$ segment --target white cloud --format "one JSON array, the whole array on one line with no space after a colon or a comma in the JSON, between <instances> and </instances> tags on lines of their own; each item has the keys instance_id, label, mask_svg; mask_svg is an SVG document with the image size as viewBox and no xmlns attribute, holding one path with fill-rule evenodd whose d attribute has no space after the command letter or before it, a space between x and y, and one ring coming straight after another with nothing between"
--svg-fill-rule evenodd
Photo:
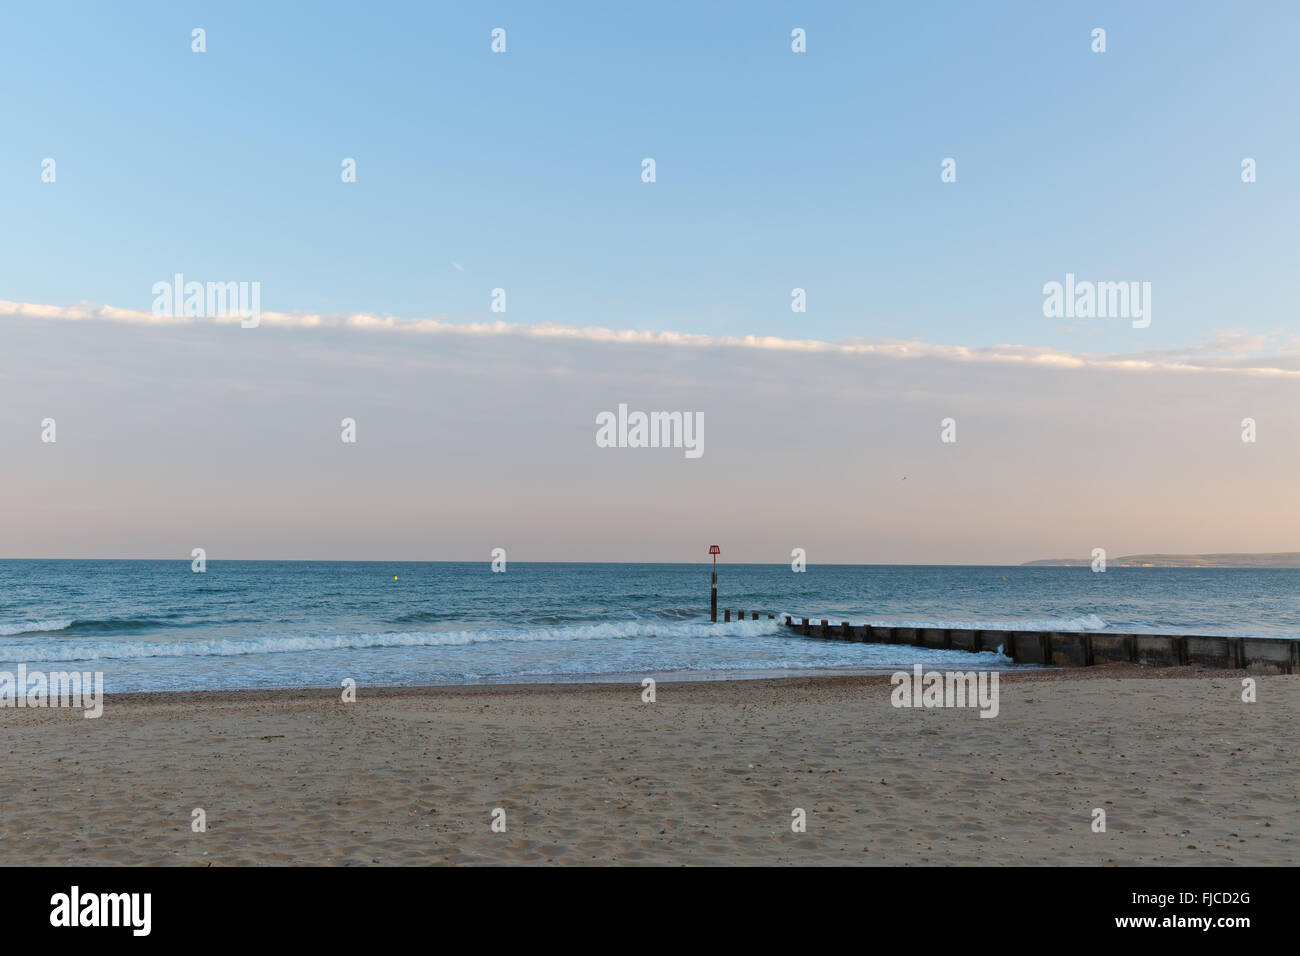
<instances>
[{"instance_id":1,"label":"white cloud","mask_svg":"<svg viewBox=\"0 0 1300 956\"><path fill-rule=\"evenodd\" d=\"M932 358L950 362L1002 364L1059 369L1106 369L1123 371L1212 372L1277 377L1300 377L1300 368L1279 364L1278 358L1295 355L1294 345L1275 348L1271 360L1257 356L1274 341L1271 337L1232 331L1217 332L1209 344L1184 349L1117 354L1069 352L1042 346L1004 344L979 347L937 344L901 339L826 341L765 336L721 336L671 331L660 332L571 326L552 323L460 322L445 318L402 318L381 313L261 312L261 325L284 328L353 330L365 332L577 341L621 345L663 345L697 349L730 348L783 352L873 356L896 359ZM0 317L102 322L157 326L179 326L199 324L239 325L238 315L199 320L91 303L57 306L0 300Z\"/></svg>"}]
</instances>

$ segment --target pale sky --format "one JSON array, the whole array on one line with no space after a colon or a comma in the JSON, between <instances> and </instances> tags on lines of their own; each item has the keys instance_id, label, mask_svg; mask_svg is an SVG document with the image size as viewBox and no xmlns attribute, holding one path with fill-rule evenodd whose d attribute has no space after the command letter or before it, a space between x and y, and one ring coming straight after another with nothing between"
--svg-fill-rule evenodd
<instances>
[{"instance_id":1,"label":"pale sky","mask_svg":"<svg viewBox=\"0 0 1300 956\"><path fill-rule=\"evenodd\" d=\"M803 546L810 562L1016 563L1034 558L1129 552L1293 551L1300 536L1295 483L1300 470L1300 349L1277 345L1266 358L1252 353L1255 341L1227 339L1204 350L1108 358L1021 347L982 351L899 343L841 349L782 339L741 346L691 336L619 341L616 333L551 328L301 324L307 320L267 314L256 329L201 321L158 324L146 313L124 314L130 320L31 318L32 309L4 303L0 317L6 348L0 375L0 431L7 451L2 554L14 557L186 557L197 546L215 558L488 560L493 547L505 547L511 560L699 560L708 544L723 543L727 560L778 563ZM703 412L704 456L690 461L680 449L597 448L596 415L623 402L632 409ZM342 418L356 419L357 443L342 442ZM956 443L941 442L942 419L956 420ZM1255 443L1240 440L1246 416L1258 423ZM46 417L56 419L56 443L40 440Z\"/></svg>"}]
</instances>

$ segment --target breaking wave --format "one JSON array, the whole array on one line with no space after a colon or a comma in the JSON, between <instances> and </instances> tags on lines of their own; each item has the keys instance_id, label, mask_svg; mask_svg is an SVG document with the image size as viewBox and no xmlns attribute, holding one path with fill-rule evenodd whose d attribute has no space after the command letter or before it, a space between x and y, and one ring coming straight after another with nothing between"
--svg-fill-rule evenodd
<instances>
[{"instance_id":1,"label":"breaking wave","mask_svg":"<svg viewBox=\"0 0 1300 956\"><path fill-rule=\"evenodd\" d=\"M164 641L89 641L65 640L43 645L11 645L0 647L2 659L51 662L178 657L220 657L365 648L460 646L485 643L608 640L648 638L713 638L729 636L751 637L784 633L780 620L763 620L712 624L705 622L667 624L629 621L553 627L317 635L265 637L203 641L170 640Z\"/></svg>"},{"instance_id":2,"label":"breaking wave","mask_svg":"<svg viewBox=\"0 0 1300 956\"><path fill-rule=\"evenodd\" d=\"M0 624L0 636L12 636L30 633L39 633L63 630L72 626L74 622L70 619L31 621L18 624Z\"/></svg>"}]
</instances>

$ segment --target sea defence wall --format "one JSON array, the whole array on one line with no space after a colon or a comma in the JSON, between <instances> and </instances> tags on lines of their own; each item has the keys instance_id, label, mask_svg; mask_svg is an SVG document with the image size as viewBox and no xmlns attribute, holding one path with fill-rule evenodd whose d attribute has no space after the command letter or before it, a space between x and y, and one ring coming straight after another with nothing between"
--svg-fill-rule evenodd
<instances>
[{"instance_id":1,"label":"sea defence wall","mask_svg":"<svg viewBox=\"0 0 1300 956\"><path fill-rule=\"evenodd\" d=\"M783 623L795 633L809 637L869 643L900 644L975 652L999 650L1015 662L1048 666L1088 666L1110 662L1125 662L1148 666L1197 665L1262 673L1300 673L1300 640L1241 637L1038 631L976 630L855 625L848 622L797 620L783 614ZM736 620L774 618L772 613L738 611ZM732 620L733 611L726 608L724 620Z\"/></svg>"}]
</instances>

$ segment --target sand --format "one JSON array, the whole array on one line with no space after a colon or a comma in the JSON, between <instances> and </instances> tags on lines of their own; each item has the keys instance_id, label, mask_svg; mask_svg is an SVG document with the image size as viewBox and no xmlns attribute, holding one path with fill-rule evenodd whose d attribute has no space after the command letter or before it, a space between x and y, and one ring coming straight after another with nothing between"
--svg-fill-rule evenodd
<instances>
[{"instance_id":1,"label":"sand","mask_svg":"<svg viewBox=\"0 0 1300 956\"><path fill-rule=\"evenodd\" d=\"M101 719L85 720L78 711L0 709L0 864L358 865L439 864L657 864L1095 865L1294 864L1300 862L1298 815L1300 676L1258 676L1258 703L1241 702L1241 673L1117 666L1004 677L998 718L981 720L974 709L894 709L887 676L659 683L656 703L643 703L639 684L609 684L365 690L345 705L337 692L297 691L109 696ZM1106 833L1091 832L1093 808L1106 810ZM806 810L807 832L792 833L793 809ZM206 811L206 833L190 829L195 807ZM505 810L506 832L492 832L492 813Z\"/></svg>"}]
</instances>

